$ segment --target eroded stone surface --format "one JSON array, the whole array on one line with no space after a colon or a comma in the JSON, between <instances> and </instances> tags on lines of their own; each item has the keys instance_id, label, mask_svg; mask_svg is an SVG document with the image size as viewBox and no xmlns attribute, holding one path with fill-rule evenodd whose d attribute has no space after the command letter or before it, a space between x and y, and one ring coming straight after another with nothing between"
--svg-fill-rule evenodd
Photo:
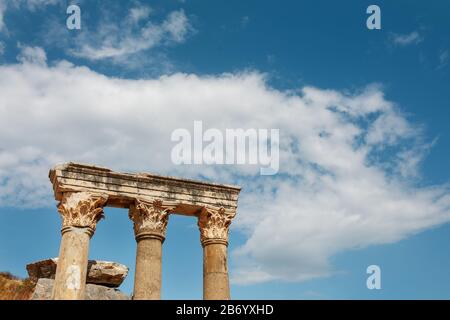
<instances>
[{"instance_id":1,"label":"eroded stone surface","mask_svg":"<svg viewBox=\"0 0 450 320\"><path fill-rule=\"evenodd\" d=\"M97 222L104 217L103 212L103 207L108 199L107 195L88 192L77 192L71 193L65 193L61 201L58 205L58 211L62 218L63 224L63 228L72 226L77 227L88 227L95 231Z\"/></svg>"},{"instance_id":2,"label":"eroded stone surface","mask_svg":"<svg viewBox=\"0 0 450 320\"><path fill-rule=\"evenodd\" d=\"M128 269L125 265L113 262L92 260L89 260L88 265L88 270L86 283L91 284L97 284L115 288L121 284L128 274ZM37 280L41 278L51 279L55 278L56 269L58 258L53 258L35 262L27 265L26 267L30 278Z\"/></svg>"},{"instance_id":3,"label":"eroded stone surface","mask_svg":"<svg viewBox=\"0 0 450 320\"><path fill-rule=\"evenodd\" d=\"M169 201L176 205L175 213L184 215L197 216L202 208L209 206L218 208L222 207L229 211L236 211L240 187L236 186L224 185L199 181L141 173L135 174L114 172L108 169L95 166L72 163L66 163L55 167L50 171L49 176L52 183L56 200L62 201L67 193L86 192L90 193L95 192L108 198L106 206L129 208L137 199L150 203L157 199L163 202Z\"/></svg>"},{"instance_id":4,"label":"eroded stone surface","mask_svg":"<svg viewBox=\"0 0 450 320\"><path fill-rule=\"evenodd\" d=\"M208 240L215 239L219 239L228 242L228 236L229 228L230 224L236 213L235 211L226 211L224 207L218 208L213 208L209 207L204 209L200 214L198 218L198 226L199 226L201 242L203 243Z\"/></svg>"},{"instance_id":5,"label":"eroded stone surface","mask_svg":"<svg viewBox=\"0 0 450 320\"><path fill-rule=\"evenodd\" d=\"M136 237L141 233L149 232L161 235L161 237L165 237L165 234L168 222L169 212L175 209L175 206L169 204L165 204L159 200L155 200L149 203L138 199L136 199L134 204L130 207L129 214L130 219L134 222L134 230Z\"/></svg>"},{"instance_id":6,"label":"eroded stone surface","mask_svg":"<svg viewBox=\"0 0 450 320\"><path fill-rule=\"evenodd\" d=\"M125 294L117 289L99 285L93 284L87 284L85 292L85 300L128 300L131 298ZM52 291L54 283L54 279L50 279L40 278L37 283L33 294L30 300L51 300Z\"/></svg>"}]
</instances>

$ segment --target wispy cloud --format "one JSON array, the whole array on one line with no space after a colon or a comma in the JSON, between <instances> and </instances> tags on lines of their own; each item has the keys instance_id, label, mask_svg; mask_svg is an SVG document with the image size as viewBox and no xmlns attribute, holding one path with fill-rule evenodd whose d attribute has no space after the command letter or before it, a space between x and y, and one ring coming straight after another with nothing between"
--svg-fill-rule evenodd
<instances>
[{"instance_id":1,"label":"wispy cloud","mask_svg":"<svg viewBox=\"0 0 450 320\"><path fill-rule=\"evenodd\" d=\"M5 0L0 0L0 32L4 29L5 25L4 21L4 17L6 9L7 9L6 2Z\"/></svg>"},{"instance_id":2,"label":"wispy cloud","mask_svg":"<svg viewBox=\"0 0 450 320\"><path fill-rule=\"evenodd\" d=\"M142 20L147 19L152 11L152 9L148 6L137 6L139 7L134 7L130 9L129 15L129 19L130 19L132 23L138 23Z\"/></svg>"},{"instance_id":3,"label":"wispy cloud","mask_svg":"<svg viewBox=\"0 0 450 320\"><path fill-rule=\"evenodd\" d=\"M103 60L109 60L118 63L127 63L127 58L131 55L161 46L182 43L185 39L191 29L188 19L183 10L174 11L168 14L165 20L160 23L154 23L148 20L151 10L148 6L140 6L131 9L128 13L127 17L120 22L114 21L104 21L100 23L96 30L91 30L87 28L83 29L80 35L75 40L75 48L70 49L69 53L74 56L96 61Z\"/></svg>"},{"instance_id":4,"label":"wispy cloud","mask_svg":"<svg viewBox=\"0 0 450 320\"><path fill-rule=\"evenodd\" d=\"M450 53L448 49L444 49L446 50L441 50L439 53L439 62L438 69L443 68L447 66L450 58Z\"/></svg>"},{"instance_id":5,"label":"wispy cloud","mask_svg":"<svg viewBox=\"0 0 450 320\"><path fill-rule=\"evenodd\" d=\"M406 34L404 34L390 33L390 38L391 42L395 45L401 46L416 45L423 41L424 39L423 35L422 35L417 31L413 31L413 32Z\"/></svg>"},{"instance_id":6,"label":"wispy cloud","mask_svg":"<svg viewBox=\"0 0 450 320\"><path fill-rule=\"evenodd\" d=\"M62 3L64 1L60 0L12 0L10 1L16 5L20 5L31 10L35 10L44 6L50 5L54 5L58 3Z\"/></svg>"}]
</instances>

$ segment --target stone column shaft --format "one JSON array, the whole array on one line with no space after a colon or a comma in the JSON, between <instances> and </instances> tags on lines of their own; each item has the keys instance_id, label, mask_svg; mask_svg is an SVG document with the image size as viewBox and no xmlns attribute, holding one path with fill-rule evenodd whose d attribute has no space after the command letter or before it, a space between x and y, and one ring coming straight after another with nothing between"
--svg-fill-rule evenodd
<instances>
[{"instance_id":1,"label":"stone column shaft","mask_svg":"<svg viewBox=\"0 0 450 320\"><path fill-rule=\"evenodd\" d=\"M162 243L164 242L169 213L174 207L164 204L158 200L151 202L142 201L136 198L135 204L130 207L129 215L134 224L134 230L137 243L136 265L133 300L159 300L161 296L162 270Z\"/></svg>"},{"instance_id":2,"label":"stone column shaft","mask_svg":"<svg viewBox=\"0 0 450 320\"><path fill-rule=\"evenodd\" d=\"M223 208L205 208L200 214L198 222L201 238L201 243L203 247L203 298L206 300L230 300L230 293L227 260L228 233L232 218L235 216L235 212L228 212Z\"/></svg>"},{"instance_id":3,"label":"stone column shaft","mask_svg":"<svg viewBox=\"0 0 450 320\"><path fill-rule=\"evenodd\" d=\"M227 247L226 243L212 242L203 245L203 296L205 300L230 300L230 293L227 262Z\"/></svg>"},{"instance_id":4,"label":"stone column shaft","mask_svg":"<svg viewBox=\"0 0 450 320\"><path fill-rule=\"evenodd\" d=\"M82 192L75 193L65 193L61 202L58 206L58 210L62 218L63 224L62 231L62 237L54 285L52 293L52 299L59 300L83 300L85 292L89 247L89 241L95 230L96 224L103 216L103 207L107 200L107 196Z\"/></svg>"},{"instance_id":5,"label":"stone column shaft","mask_svg":"<svg viewBox=\"0 0 450 320\"><path fill-rule=\"evenodd\" d=\"M60 300L84 300L87 270L89 245L90 236L92 235L93 230L88 228L67 227L63 229L58 262L55 278L53 294L53 299Z\"/></svg>"},{"instance_id":6,"label":"stone column shaft","mask_svg":"<svg viewBox=\"0 0 450 320\"><path fill-rule=\"evenodd\" d=\"M133 300L157 300L161 299L162 264L162 239L157 237L145 236L137 240L137 247L136 264Z\"/></svg>"}]
</instances>

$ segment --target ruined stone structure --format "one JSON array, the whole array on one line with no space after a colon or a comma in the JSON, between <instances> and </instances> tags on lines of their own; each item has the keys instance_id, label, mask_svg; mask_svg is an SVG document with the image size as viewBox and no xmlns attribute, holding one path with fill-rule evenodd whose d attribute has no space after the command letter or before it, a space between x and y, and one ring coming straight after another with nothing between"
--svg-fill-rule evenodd
<instances>
[{"instance_id":1,"label":"ruined stone structure","mask_svg":"<svg viewBox=\"0 0 450 320\"><path fill-rule=\"evenodd\" d=\"M62 237L52 296L53 299L84 299L87 273L89 242L95 231L97 222L103 217L103 207L108 206L129 209L129 216L133 223L137 249L133 299L160 299L161 283L161 267L162 247L170 214L179 214L197 217L200 234L200 239L203 250L203 299L230 299L227 259L228 233L230 224L235 215L240 187L207 183L198 181L146 174L117 173L105 168L70 163L57 166L51 170L49 176L52 183L56 200L60 201L58 210L62 218Z\"/></svg>"},{"instance_id":2,"label":"ruined stone structure","mask_svg":"<svg viewBox=\"0 0 450 320\"><path fill-rule=\"evenodd\" d=\"M130 298L118 289L121 284L128 274L128 269L125 265L113 262L107 261L89 260L87 268L86 289L84 295L84 299L89 300L127 300ZM51 300L58 259L59 258L52 258L50 259L42 260L31 263L26 266L27 271L30 279L36 284L30 300Z\"/></svg>"}]
</instances>

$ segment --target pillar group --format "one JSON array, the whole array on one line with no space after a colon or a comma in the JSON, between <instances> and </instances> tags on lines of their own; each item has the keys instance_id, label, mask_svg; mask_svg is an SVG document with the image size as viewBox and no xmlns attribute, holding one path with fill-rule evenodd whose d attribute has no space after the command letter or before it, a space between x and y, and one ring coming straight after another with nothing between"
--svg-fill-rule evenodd
<instances>
[{"instance_id":1,"label":"pillar group","mask_svg":"<svg viewBox=\"0 0 450 320\"><path fill-rule=\"evenodd\" d=\"M229 226L236 213L239 187L214 184L176 178L151 175L136 175L115 173L107 169L71 163L56 167L50 171L50 178L53 183L56 198L60 201L58 207L62 220L62 236L54 286L52 295L52 299L80 300L84 298L90 238L94 235L97 223L102 219L104 206L110 206L127 208L129 217L133 225L136 242L136 260L133 299L138 300L161 299L162 249L169 220L171 214L191 215L197 219L200 235L200 241L203 248L203 299L230 300L227 255Z\"/></svg>"}]
</instances>

